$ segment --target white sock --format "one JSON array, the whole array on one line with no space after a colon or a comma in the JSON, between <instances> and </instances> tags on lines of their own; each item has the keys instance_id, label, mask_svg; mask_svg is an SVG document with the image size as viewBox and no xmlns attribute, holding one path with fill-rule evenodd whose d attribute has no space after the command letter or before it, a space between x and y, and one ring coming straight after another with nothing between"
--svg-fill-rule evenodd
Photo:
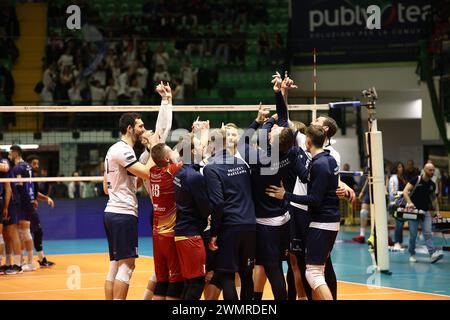
<instances>
[{"instance_id":1,"label":"white sock","mask_svg":"<svg viewBox=\"0 0 450 320\"><path fill-rule=\"evenodd\" d=\"M236 292L237 290L238 297L240 297L241 291L241 287L236 287Z\"/></svg>"},{"instance_id":2,"label":"white sock","mask_svg":"<svg viewBox=\"0 0 450 320\"><path fill-rule=\"evenodd\" d=\"M19 255L15 255L14 258L14 265L20 266L21 264L21 256Z\"/></svg>"},{"instance_id":3,"label":"white sock","mask_svg":"<svg viewBox=\"0 0 450 320\"><path fill-rule=\"evenodd\" d=\"M27 260L29 264L33 263L33 251L31 250L32 251L27 251Z\"/></svg>"},{"instance_id":4,"label":"white sock","mask_svg":"<svg viewBox=\"0 0 450 320\"><path fill-rule=\"evenodd\" d=\"M6 260L5 264L8 266L12 265L11 264L11 260L12 256L11 254L7 254L6 256Z\"/></svg>"},{"instance_id":5,"label":"white sock","mask_svg":"<svg viewBox=\"0 0 450 320\"><path fill-rule=\"evenodd\" d=\"M363 236L364 238L365 234L365 228L360 228L360 236Z\"/></svg>"},{"instance_id":6,"label":"white sock","mask_svg":"<svg viewBox=\"0 0 450 320\"><path fill-rule=\"evenodd\" d=\"M41 251L37 252L37 254L40 262L41 261L45 258L43 257L45 257L43 251Z\"/></svg>"}]
</instances>

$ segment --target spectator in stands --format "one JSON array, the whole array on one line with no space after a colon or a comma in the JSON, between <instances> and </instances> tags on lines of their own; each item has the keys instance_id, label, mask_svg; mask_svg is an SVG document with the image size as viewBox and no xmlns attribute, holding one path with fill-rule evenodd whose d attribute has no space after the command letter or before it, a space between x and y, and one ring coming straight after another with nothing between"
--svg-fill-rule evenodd
<instances>
[{"instance_id":1,"label":"spectator in stands","mask_svg":"<svg viewBox=\"0 0 450 320\"><path fill-rule=\"evenodd\" d=\"M195 92L197 89L197 74L198 70L197 69L192 67L192 65L191 61L187 60L188 61L185 61L180 71L180 77L181 77L184 88L184 98L187 99L193 98L195 96Z\"/></svg>"},{"instance_id":2,"label":"spectator in stands","mask_svg":"<svg viewBox=\"0 0 450 320\"><path fill-rule=\"evenodd\" d=\"M103 105L105 101L105 91L102 87L100 81L94 79L91 83L90 88L92 105Z\"/></svg>"},{"instance_id":3,"label":"spectator in stands","mask_svg":"<svg viewBox=\"0 0 450 320\"><path fill-rule=\"evenodd\" d=\"M126 41L126 45L124 47L124 51L122 55L122 59L123 63L126 67L130 67L132 63L136 60L136 49L133 40L129 39L131 40Z\"/></svg>"},{"instance_id":4,"label":"spectator in stands","mask_svg":"<svg viewBox=\"0 0 450 320\"><path fill-rule=\"evenodd\" d=\"M142 89L140 88L138 80L136 76L133 76L130 81L131 81L130 90L129 88L129 93L132 105L140 105L143 97L144 96L143 93Z\"/></svg>"},{"instance_id":5,"label":"spectator in stands","mask_svg":"<svg viewBox=\"0 0 450 320\"><path fill-rule=\"evenodd\" d=\"M199 55L199 56L203 57L204 53L204 42L202 41L200 33L198 32L198 28L194 27L191 31L189 43L187 47L187 52L188 56L192 56L194 53Z\"/></svg>"},{"instance_id":6,"label":"spectator in stands","mask_svg":"<svg viewBox=\"0 0 450 320\"><path fill-rule=\"evenodd\" d=\"M165 71L168 69L169 55L166 51L164 45L162 44L160 44L156 50L153 56L154 65L156 66L161 65Z\"/></svg>"},{"instance_id":7,"label":"spectator in stands","mask_svg":"<svg viewBox=\"0 0 450 320\"><path fill-rule=\"evenodd\" d=\"M404 176L407 182L408 180L408 183L411 179L419 175L420 173L419 169L418 168L414 166L414 161L412 160L408 160L407 162L405 171Z\"/></svg>"},{"instance_id":8,"label":"spectator in stands","mask_svg":"<svg viewBox=\"0 0 450 320\"><path fill-rule=\"evenodd\" d=\"M398 198L397 196L399 192L402 192L408 182L404 176L405 168L402 162L398 162L396 166L395 172L396 173L390 176L388 188L389 202L388 208L392 215L393 214L392 209L395 209L395 202ZM395 231L394 240L394 248L398 250L402 249L403 237L403 228L404 222L396 219Z\"/></svg>"},{"instance_id":9,"label":"spectator in stands","mask_svg":"<svg viewBox=\"0 0 450 320\"><path fill-rule=\"evenodd\" d=\"M75 80L74 73L74 69L75 69L73 65L65 65L64 69L63 70L60 75L59 81L56 86L55 89L57 96L58 102L62 105L68 104L69 102L68 90L70 89L72 84Z\"/></svg>"},{"instance_id":10,"label":"spectator in stands","mask_svg":"<svg viewBox=\"0 0 450 320\"><path fill-rule=\"evenodd\" d=\"M72 105L83 105L83 99L81 95L81 86L80 82L76 81L73 81L71 88L68 90L68 94L71 106Z\"/></svg>"},{"instance_id":11,"label":"spectator in stands","mask_svg":"<svg viewBox=\"0 0 450 320\"><path fill-rule=\"evenodd\" d=\"M354 190L356 190L357 183L356 182L354 178L353 174L341 174L341 181L348 185L348 186ZM343 171L345 171L349 172L350 170L350 165L347 163L346 162L343 166Z\"/></svg>"},{"instance_id":12,"label":"spectator in stands","mask_svg":"<svg viewBox=\"0 0 450 320\"><path fill-rule=\"evenodd\" d=\"M203 33L204 34L199 34L199 37L202 38L202 45L204 49L204 52L205 56L211 56L214 51L215 47L216 35L212 29L211 25L208 25Z\"/></svg>"},{"instance_id":13,"label":"spectator in stands","mask_svg":"<svg viewBox=\"0 0 450 320\"><path fill-rule=\"evenodd\" d=\"M68 67L72 67L74 63L74 59L72 54L71 53L70 48L66 48L65 53L59 57L58 62L58 66L60 70L64 70L66 66Z\"/></svg>"},{"instance_id":14,"label":"spectator in stands","mask_svg":"<svg viewBox=\"0 0 450 320\"><path fill-rule=\"evenodd\" d=\"M229 64L230 44L230 39L231 37L227 31L225 25L222 25L221 28L220 32L217 38L217 45L215 55L216 55L216 59L219 65L221 63L220 61L221 57L223 59L223 63L225 66Z\"/></svg>"},{"instance_id":15,"label":"spectator in stands","mask_svg":"<svg viewBox=\"0 0 450 320\"><path fill-rule=\"evenodd\" d=\"M136 69L136 76L138 84L138 86L143 92L144 94L144 90L147 88L148 82L147 84L149 71L142 61L136 61L137 68Z\"/></svg>"},{"instance_id":16,"label":"spectator in stands","mask_svg":"<svg viewBox=\"0 0 450 320\"><path fill-rule=\"evenodd\" d=\"M76 181L71 181L68 186L68 194L69 198L74 199L80 198L84 198L85 185L84 182ZM71 175L74 177L79 177L79 173L76 171Z\"/></svg>"},{"instance_id":17,"label":"spectator in stands","mask_svg":"<svg viewBox=\"0 0 450 320\"><path fill-rule=\"evenodd\" d=\"M56 184L52 185L52 187L50 193L50 197L53 198L68 198L68 186L63 182L57 182ZM57 176L61 177L64 177L64 174L61 173Z\"/></svg>"},{"instance_id":18,"label":"spectator in stands","mask_svg":"<svg viewBox=\"0 0 450 320\"><path fill-rule=\"evenodd\" d=\"M274 36L271 49L271 58L272 66L278 66L283 65L284 59L284 51L283 40L281 34L277 32Z\"/></svg>"},{"instance_id":19,"label":"spectator in stands","mask_svg":"<svg viewBox=\"0 0 450 320\"><path fill-rule=\"evenodd\" d=\"M118 101L118 87L115 83L114 79L113 78L109 78L108 81L108 85L105 90L105 94L106 104L109 105L117 105Z\"/></svg>"},{"instance_id":20,"label":"spectator in stands","mask_svg":"<svg viewBox=\"0 0 450 320\"><path fill-rule=\"evenodd\" d=\"M0 60L0 78L3 78L3 81L0 87L0 95L3 95L5 99L5 105L12 105L12 97L14 93L15 87L15 83L11 72Z\"/></svg>"},{"instance_id":21,"label":"spectator in stands","mask_svg":"<svg viewBox=\"0 0 450 320\"><path fill-rule=\"evenodd\" d=\"M174 104L183 105L184 103L184 86L181 78L177 77L175 77L173 82L175 86L175 87L172 93Z\"/></svg>"},{"instance_id":22,"label":"spectator in stands","mask_svg":"<svg viewBox=\"0 0 450 320\"><path fill-rule=\"evenodd\" d=\"M259 36L258 43L258 47L260 58L258 62L258 69L260 69L261 64L266 66L269 61L270 57L270 44L269 37L266 31L262 31Z\"/></svg>"},{"instance_id":23,"label":"spectator in stands","mask_svg":"<svg viewBox=\"0 0 450 320\"><path fill-rule=\"evenodd\" d=\"M240 66L244 64L246 48L246 36L242 31L241 33L240 29L238 25L236 25L233 32L231 37L230 54L230 61L233 65L235 62L237 66Z\"/></svg>"},{"instance_id":24,"label":"spectator in stands","mask_svg":"<svg viewBox=\"0 0 450 320\"><path fill-rule=\"evenodd\" d=\"M118 79L118 101L120 105L127 105L130 103L129 86L129 72L128 68L123 68L121 73Z\"/></svg>"},{"instance_id":25,"label":"spectator in stands","mask_svg":"<svg viewBox=\"0 0 450 320\"><path fill-rule=\"evenodd\" d=\"M171 77L168 71L165 70L163 65L157 65L156 68L156 70L153 77L153 83L156 84L161 82L162 81L167 81L165 82L171 81Z\"/></svg>"},{"instance_id":26,"label":"spectator in stands","mask_svg":"<svg viewBox=\"0 0 450 320\"><path fill-rule=\"evenodd\" d=\"M50 191L51 185L51 183L49 182L41 182L39 183L38 184L39 188L39 192L40 192L45 195L48 196ZM46 168L42 168L40 173L40 177L48 177L48 171Z\"/></svg>"}]
</instances>

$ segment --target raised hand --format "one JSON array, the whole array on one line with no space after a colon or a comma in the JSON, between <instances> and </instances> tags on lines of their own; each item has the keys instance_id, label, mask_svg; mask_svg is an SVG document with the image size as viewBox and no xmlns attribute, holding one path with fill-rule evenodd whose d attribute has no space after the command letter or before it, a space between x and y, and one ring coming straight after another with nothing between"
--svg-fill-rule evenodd
<instances>
[{"instance_id":1,"label":"raised hand","mask_svg":"<svg viewBox=\"0 0 450 320\"><path fill-rule=\"evenodd\" d=\"M172 94L170 86L168 83L165 86L162 80L160 83L160 84L157 85L155 91L163 98L171 98L172 96Z\"/></svg>"},{"instance_id":2,"label":"raised hand","mask_svg":"<svg viewBox=\"0 0 450 320\"><path fill-rule=\"evenodd\" d=\"M271 82L273 85L273 89L275 92L276 93L280 92L280 91L282 87L282 79L280 74L277 70L276 74L272 75L272 79L273 78Z\"/></svg>"},{"instance_id":3,"label":"raised hand","mask_svg":"<svg viewBox=\"0 0 450 320\"><path fill-rule=\"evenodd\" d=\"M258 111L258 115L255 121L260 124L262 124L268 119L270 111L270 107L268 106L262 106L262 103L260 103L260 106Z\"/></svg>"}]
</instances>

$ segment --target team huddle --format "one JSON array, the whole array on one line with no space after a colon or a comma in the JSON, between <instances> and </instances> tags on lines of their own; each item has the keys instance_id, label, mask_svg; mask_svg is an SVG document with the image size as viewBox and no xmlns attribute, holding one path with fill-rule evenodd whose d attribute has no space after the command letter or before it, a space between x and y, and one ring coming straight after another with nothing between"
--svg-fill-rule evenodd
<instances>
[{"instance_id":1,"label":"team huddle","mask_svg":"<svg viewBox=\"0 0 450 320\"><path fill-rule=\"evenodd\" d=\"M307 127L301 123L289 120L287 102L288 91L296 87L290 77L283 78L277 73L272 80L277 112L271 116L268 108L260 107L257 117L240 136L236 125L229 123L211 132L208 121L195 121L190 132L181 137L173 150L165 143L172 125L172 98L170 85L161 83L156 88L162 99L155 130L146 130L139 113L124 113L118 123L123 139L110 147L105 158L104 191L110 196L105 210L104 223L109 245L110 266L105 285L105 299L126 299L138 252L138 211L136 190L143 185L147 190L153 205L153 250L155 273L150 280L143 299L164 300L199 300L203 295L206 300L218 300L221 291L225 300L262 300L265 281L269 280L275 300L336 299L337 283L330 256L340 226L339 197L354 197L353 190L339 180L340 155L330 146L330 140L337 130L336 121L326 116L320 116ZM147 150L137 159L133 148L139 141ZM289 265L286 278L283 269L283 260Z\"/></svg>"}]
</instances>

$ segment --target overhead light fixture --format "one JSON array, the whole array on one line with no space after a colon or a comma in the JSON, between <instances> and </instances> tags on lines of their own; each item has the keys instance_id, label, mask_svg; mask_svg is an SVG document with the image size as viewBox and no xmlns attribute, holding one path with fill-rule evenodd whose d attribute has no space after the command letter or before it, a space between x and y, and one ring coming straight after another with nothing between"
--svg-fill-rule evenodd
<instances>
[{"instance_id":1,"label":"overhead light fixture","mask_svg":"<svg viewBox=\"0 0 450 320\"><path fill-rule=\"evenodd\" d=\"M19 145L22 149L23 150L35 150L39 148L39 145L37 144L16 144ZM11 146L13 146L10 144L8 145L0 145L0 149L2 150L9 151Z\"/></svg>"}]
</instances>

